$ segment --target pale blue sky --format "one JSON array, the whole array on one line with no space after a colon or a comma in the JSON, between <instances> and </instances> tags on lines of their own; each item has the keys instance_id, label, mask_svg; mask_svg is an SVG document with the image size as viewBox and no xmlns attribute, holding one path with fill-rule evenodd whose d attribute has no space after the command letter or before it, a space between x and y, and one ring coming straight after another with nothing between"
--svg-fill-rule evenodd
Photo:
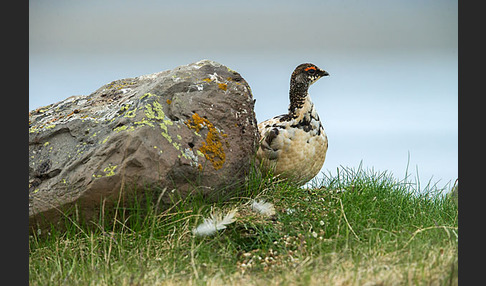
<instances>
[{"instance_id":1,"label":"pale blue sky","mask_svg":"<svg viewBox=\"0 0 486 286\"><path fill-rule=\"evenodd\" d=\"M255 110L259 121L284 113L288 106L288 88L290 73L301 62L311 62L328 71L331 76L322 79L310 88L310 94L318 110L329 138L328 155L322 171L335 173L338 165L357 167L362 159L364 167L388 171L403 179L410 152L409 174L418 169L421 183L440 180L439 186L458 177L457 165L458 127L457 96L458 8L457 1L380 0L362 1L274 1L76 1L30 0L29 7L29 110L56 102L72 95L87 95L113 80L161 71L207 58L220 62L239 72L250 83L256 103Z\"/></svg>"}]
</instances>

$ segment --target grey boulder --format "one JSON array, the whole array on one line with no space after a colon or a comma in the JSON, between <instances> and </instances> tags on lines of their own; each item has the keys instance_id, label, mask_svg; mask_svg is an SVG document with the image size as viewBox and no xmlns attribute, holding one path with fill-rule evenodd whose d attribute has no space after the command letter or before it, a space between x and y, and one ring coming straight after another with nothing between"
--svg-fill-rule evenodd
<instances>
[{"instance_id":1,"label":"grey boulder","mask_svg":"<svg viewBox=\"0 0 486 286\"><path fill-rule=\"evenodd\" d=\"M170 70L142 76L114 81L103 86L88 96L73 96L54 104L34 110L29 113L29 228L33 230L41 227L43 222L56 223L66 210L75 207L89 218L104 201L113 203L123 192L128 193L132 190L142 191L150 187L168 188L184 197L195 191L214 196L223 195L217 192L231 192L231 187L243 181L248 173L259 139L254 109L254 102L249 85L238 73L218 63L207 60L197 62Z\"/></svg>"}]
</instances>

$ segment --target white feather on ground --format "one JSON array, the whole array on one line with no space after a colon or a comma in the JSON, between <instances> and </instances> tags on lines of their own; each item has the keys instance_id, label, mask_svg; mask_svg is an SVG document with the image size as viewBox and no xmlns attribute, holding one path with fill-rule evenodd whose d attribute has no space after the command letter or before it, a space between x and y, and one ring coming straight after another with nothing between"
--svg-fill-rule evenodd
<instances>
[{"instance_id":1,"label":"white feather on ground","mask_svg":"<svg viewBox=\"0 0 486 286\"><path fill-rule=\"evenodd\" d=\"M267 216L271 216L275 215L275 209L273 204L271 203L266 202L262 200L256 201L257 200L253 200L251 206L252 210L253 210L263 215Z\"/></svg>"},{"instance_id":2,"label":"white feather on ground","mask_svg":"<svg viewBox=\"0 0 486 286\"><path fill-rule=\"evenodd\" d=\"M223 214L217 212L213 212L210 216L210 218L204 218L203 222L194 229L192 230L193 234L200 236L207 236L212 235L218 231L227 228L225 227L235 221L234 215L235 216L237 210L236 208L228 212L223 218Z\"/></svg>"}]
</instances>

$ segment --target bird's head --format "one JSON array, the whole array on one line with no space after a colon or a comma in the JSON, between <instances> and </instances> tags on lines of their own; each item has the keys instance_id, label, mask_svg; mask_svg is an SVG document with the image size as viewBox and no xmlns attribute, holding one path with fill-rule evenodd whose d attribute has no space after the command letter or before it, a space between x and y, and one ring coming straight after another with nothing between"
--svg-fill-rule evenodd
<instances>
[{"instance_id":1,"label":"bird's head","mask_svg":"<svg viewBox=\"0 0 486 286\"><path fill-rule=\"evenodd\" d=\"M315 65L310 63L303 63L296 67L291 77L291 82L298 85L302 84L306 87L308 87L314 83L319 79L324 76L330 76L326 71L319 68Z\"/></svg>"}]
</instances>

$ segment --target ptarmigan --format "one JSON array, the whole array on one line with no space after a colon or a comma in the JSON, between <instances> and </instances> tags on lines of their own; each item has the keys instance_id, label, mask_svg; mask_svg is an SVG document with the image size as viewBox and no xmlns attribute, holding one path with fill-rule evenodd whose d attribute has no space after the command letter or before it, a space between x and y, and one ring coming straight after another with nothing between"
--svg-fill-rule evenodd
<instances>
[{"instance_id":1,"label":"ptarmigan","mask_svg":"<svg viewBox=\"0 0 486 286\"><path fill-rule=\"evenodd\" d=\"M258 124L258 128L261 136L260 146L257 152L257 162L262 172L272 171L274 175L289 179L301 185L306 183L318 174L324 163L328 146L328 141L317 112L308 93L309 87L323 76L329 76L327 72L310 63L305 63L296 67L291 76L289 93L290 101L288 113L269 119Z\"/></svg>"}]
</instances>

